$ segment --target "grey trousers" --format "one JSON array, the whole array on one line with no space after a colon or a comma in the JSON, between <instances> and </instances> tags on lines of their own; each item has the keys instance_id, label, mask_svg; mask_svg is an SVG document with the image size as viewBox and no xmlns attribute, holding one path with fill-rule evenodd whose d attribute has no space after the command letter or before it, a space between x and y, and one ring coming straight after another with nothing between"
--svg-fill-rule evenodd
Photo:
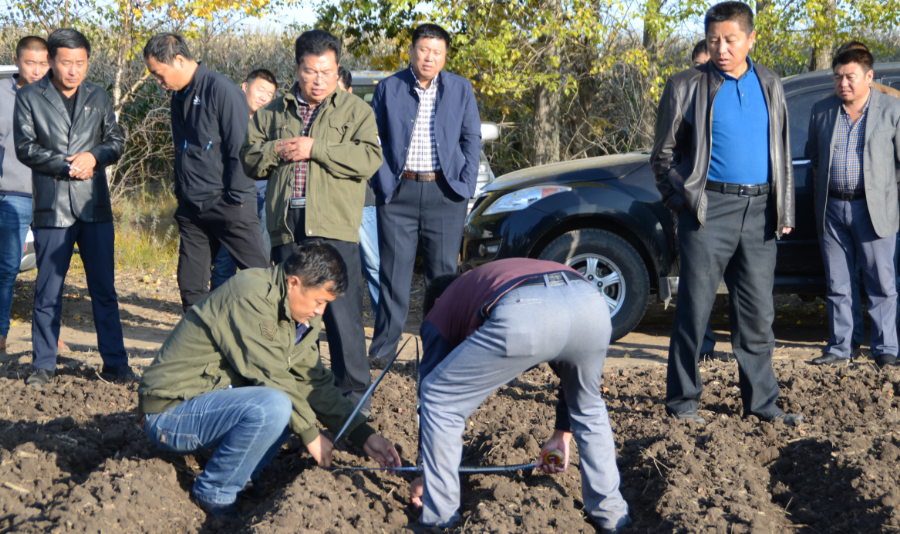
<instances>
[{"instance_id":1,"label":"grey trousers","mask_svg":"<svg viewBox=\"0 0 900 534\"><path fill-rule=\"evenodd\" d=\"M868 299L867 309L871 318L871 335L870 348L874 357L886 354L896 356L898 352L897 314L897 293L894 262L894 254L896 246L896 234L882 238L877 235L872 224L865 199L850 201L828 198L825 216L825 232L819 237L826 272L827 286L827 305L830 321L829 341L825 351L847 359L851 358L854 322L853 317L853 300L861 298L858 290L854 292L853 275L857 271L859 261Z\"/></svg>"},{"instance_id":2,"label":"grey trousers","mask_svg":"<svg viewBox=\"0 0 900 534\"><path fill-rule=\"evenodd\" d=\"M621 526L627 521L628 507L619 490L620 479L615 457L616 450L605 404L599 392L603 367L611 334L608 306L600 293L588 282L570 282L558 274L545 276L545 284L515 288L500 299L486 322L446 357L421 383L421 443L424 466L423 525L449 526L457 520L460 497L459 469L465 421L492 392L535 365L552 361L558 364L562 387L568 404L571 426L580 455L584 509L596 523L605 528Z\"/></svg>"},{"instance_id":3,"label":"grey trousers","mask_svg":"<svg viewBox=\"0 0 900 534\"><path fill-rule=\"evenodd\" d=\"M690 412L698 409L703 386L698 364L701 347L718 286L723 277L729 292L729 306L733 351L738 364L739 385L745 415L771 416L779 411L775 403L779 395L779 388L771 363L774 346L774 305L772 296L776 255L775 230L775 202L770 196L742 197L707 190L707 222L703 227L691 210L684 210L678 217L679 246L681 263L677 306L670 343L667 376L666 410L670 413Z\"/></svg>"}]
</instances>

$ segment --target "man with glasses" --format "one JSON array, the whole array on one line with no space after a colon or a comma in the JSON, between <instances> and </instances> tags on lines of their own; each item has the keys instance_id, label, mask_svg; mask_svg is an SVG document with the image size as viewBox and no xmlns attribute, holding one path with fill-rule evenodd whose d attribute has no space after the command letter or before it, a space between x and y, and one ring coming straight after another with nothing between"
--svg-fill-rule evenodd
<instances>
[{"instance_id":1,"label":"man with glasses","mask_svg":"<svg viewBox=\"0 0 900 534\"><path fill-rule=\"evenodd\" d=\"M285 260L301 242L316 238L332 245L338 250L350 273L347 291L331 303L323 316L328 340L333 372L344 395L357 404L371 381L362 318L362 288L359 237L367 179L375 173L382 161L374 113L364 101L337 87L341 44L337 38L321 29L303 32L296 42L297 82L288 92L254 114L241 150L245 172L254 178L269 180L266 198L266 217L272 248L272 260L277 264ZM361 412L368 413L368 405Z\"/></svg>"}]
</instances>

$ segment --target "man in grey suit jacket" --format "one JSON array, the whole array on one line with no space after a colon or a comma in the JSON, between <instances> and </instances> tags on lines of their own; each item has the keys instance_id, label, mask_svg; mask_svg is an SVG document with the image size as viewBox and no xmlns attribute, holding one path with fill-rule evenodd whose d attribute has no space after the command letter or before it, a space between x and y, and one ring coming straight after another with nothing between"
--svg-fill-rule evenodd
<instances>
[{"instance_id":1,"label":"man in grey suit jacket","mask_svg":"<svg viewBox=\"0 0 900 534\"><path fill-rule=\"evenodd\" d=\"M861 263L872 326L870 348L878 366L896 365L898 349L897 320L897 293L893 260L900 217L897 182L900 177L900 101L871 89L873 57L867 50L854 49L841 52L833 61L835 95L813 106L809 128L808 152L816 175L815 187L816 221L827 277L827 303L830 320L830 337L823 355L811 361L815 364L843 363L850 360L853 323L851 307L853 297L851 275L857 268L857 258Z\"/></svg>"}]
</instances>

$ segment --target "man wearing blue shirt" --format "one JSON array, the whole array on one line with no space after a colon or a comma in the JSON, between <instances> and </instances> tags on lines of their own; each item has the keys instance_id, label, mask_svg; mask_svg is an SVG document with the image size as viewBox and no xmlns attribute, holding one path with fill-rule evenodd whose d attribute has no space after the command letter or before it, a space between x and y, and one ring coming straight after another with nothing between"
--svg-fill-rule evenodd
<instances>
[{"instance_id":1,"label":"man wearing blue shirt","mask_svg":"<svg viewBox=\"0 0 900 534\"><path fill-rule=\"evenodd\" d=\"M665 206L677 213L681 264L677 309L670 343L666 408L670 416L705 424L697 411L703 386L698 365L701 344L719 283L723 276L728 288L733 350L737 362L744 416L754 415L765 422L780 419L789 425L802 421L802 415L787 415L775 404L780 391L771 363L774 346L772 294L776 256L775 238L790 232L794 224L793 180L786 105L781 81L773 71L752 62L748 56L755 38L752 9L742 2L722 2L711 7L705 17L706 38L711 61L670 77L660 102L651 161Z\"/></svg>"}]
</instances>

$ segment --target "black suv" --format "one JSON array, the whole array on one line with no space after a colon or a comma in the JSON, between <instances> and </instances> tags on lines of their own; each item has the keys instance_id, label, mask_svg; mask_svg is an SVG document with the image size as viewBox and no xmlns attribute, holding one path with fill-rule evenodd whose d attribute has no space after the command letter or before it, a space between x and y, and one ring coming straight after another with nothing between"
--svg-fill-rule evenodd
<instances>
[{"instance_id":1,"label":"black suv","mask_svg":"<svg viewBox=\"0 0 900 534\"><path fill-rule=\"evenodd\" d=\"M662 203L649 162L649 154L644 152L577 160L525 169L496 178L478 199L466 223L461 266L464 271L493 260L511 257L530 257L562 262L578 270L602 290L611 309L614 341L629 333L641 320L651 293L666 302L676 290L679 265L674 216ZM832 70L823 70L782 79L788 106L796 198L796 229L779 241L775 281L775 293L815 295L825 293L824 269L814 224L813 179L810 161L805 156L811 106L834 93ZM875 67L875 81L900 89L900 62Z\"/></svg>"}]
</instances>

